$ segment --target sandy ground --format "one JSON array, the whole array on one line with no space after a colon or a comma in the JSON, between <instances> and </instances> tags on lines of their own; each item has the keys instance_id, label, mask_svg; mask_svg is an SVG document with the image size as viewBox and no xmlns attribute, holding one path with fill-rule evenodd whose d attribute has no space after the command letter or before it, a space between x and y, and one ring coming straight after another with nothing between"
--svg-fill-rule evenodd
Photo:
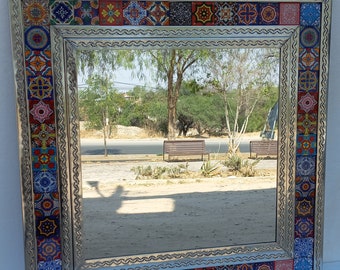
<instances>
[{"instance_id":1,"label":"sandy ground","mask_svg":"<svg viewBox=\"0 0 340 270\"><path fill-rule=\"evenodd\" d=\"M242 178L244 177L231 177L155 180L135 180L135 173L130 170L133 166L151 165L149 161L115 161L108 162L83 162L82 166L84 218L84 236L85 258L91 258L112 257L126 255L147 254L159 252L215 247L274 241L275 237L276 203L276 176ZM276 168L276 160L263 160L257 166L263 168ZM199 170L203 162L189 162L189 170ZM168 163L160 161L153 161L151 166L175 166Z\"/></svg>"}]
</instances>

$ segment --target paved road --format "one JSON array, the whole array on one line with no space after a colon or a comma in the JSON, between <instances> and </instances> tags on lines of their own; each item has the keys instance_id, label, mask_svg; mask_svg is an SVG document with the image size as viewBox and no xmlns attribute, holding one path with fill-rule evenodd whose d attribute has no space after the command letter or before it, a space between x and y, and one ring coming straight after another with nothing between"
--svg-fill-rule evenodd
<instances>
[{"instance_id":1,"label":"paved road","mask_svg":"<svg viewBox=\"0 0 340 270\"><path fill-rule=\"evenodd\" d=\"M163 140L151 140L109 140L107 145L109 155L117 155L140 154L162 154L163 150ZM103 155L104 151L103 140L97 139L93 140L89 139L83 139L81 142L81 155ZM223 153L227 152L226 140L207 140L206 143L207 150L211 153ZM249 152L249 142L243 142L240 146L240 152Z\"/></svg>"}]
</instances>

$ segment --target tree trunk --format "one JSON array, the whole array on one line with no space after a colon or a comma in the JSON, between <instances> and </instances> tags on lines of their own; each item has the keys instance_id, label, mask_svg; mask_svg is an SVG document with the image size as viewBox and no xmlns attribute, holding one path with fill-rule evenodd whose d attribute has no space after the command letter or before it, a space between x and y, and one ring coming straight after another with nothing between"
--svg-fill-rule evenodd
<instances>
[{"instance_id":1,"label":"tree trunk","mask_svg":"<svg viewBox=\"0 0 340 270\"><path fill-rule=\"evenodd\" d=\"M176 122L176 107L172 107L174 106L168 108L168 140L175 140L176 136L175 124Z\"/></svg>"},{"instance_id":2,"label":"tree trunk","mask_svg":"<svg viewBox=\"0 0 340 270\"><path fill-rule=\"evenodd\" d=\"M107 113L106 109L103 113L103 128L104 144L104 156L106 157L108 156L107 145L107 132L108 134L107 129L108 125L107 124Z\"/></svg>"}]
</instances>

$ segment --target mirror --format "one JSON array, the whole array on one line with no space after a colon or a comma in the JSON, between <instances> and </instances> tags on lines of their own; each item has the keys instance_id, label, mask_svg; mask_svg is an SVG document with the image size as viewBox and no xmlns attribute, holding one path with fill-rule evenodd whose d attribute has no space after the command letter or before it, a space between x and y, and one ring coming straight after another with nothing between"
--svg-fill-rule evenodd
<instances>
[{"instance_id":1,"label":"mirror","mask_svg":"<svg viewBox=\"0 0 340 270\"><path fill-rule=\"evenodd\" d=\"M296 52L294 49L297 43L296 27L278 27L274 32L267 28L216 28L212 27L196 28L159 28L155 31L151 29L117 28L84 29L68 27L55 27L53 34L55 64L55 73L57 89L58 102L65 103L67 109L60 108L58 121L59 131L59 146L65 156L59 158L65 175L61 175L64 186L63 194L70 194L65 199L72 201L73 208L64 212L64 218L70 227L66 235L75 239L74 259L77 265L92 268L108 265L117 267L126 264L148 263L148 267L162 267L166 265L171 268L205 264L207 260L224 264L232 261L240 263L246 262L248 257L264 252L268 258L290 258L293 249L292 226L284 226L292 219L293 189L292 177L295 160L292 160L294 149L288 146L293 138L287 134L294 134L296 87L296 79L287 75L295 73ZM159 229L159 233L155 238L149 234L157 230L149 223L143 227L151 228L151 232L135 225L137 218L148 216L147 221L160 214L172 222L177 222L170 214L177 214L181 208L181 197L195 194L203 191L194 189L186 193L173 190L170 195L158 190L159 194L140 195L140 187L131 185L128 188L119 184L110 188L98 189L97 182L87 178L86 172L81 178L81 164L80 154L77 75L76 68L76 50L101 49L160 49L170 47L183 49L190 48L261 48L266 47L277 48L280 52L280 78L278 133L278 155L277 186L271 186L265 201L275 209L270 212L271 219L269 227L277 226L269 234L269 238L248 240L233 239L224 231L218 234L213 226L208 224L208 229L203 232L186 233L187 227L175 224L182 233L190 238L202 239L202 242L194 241L185 246L177 241L171 246L155 247L154 243L165 237L165 233ZM96 223L103 225L101 218L106 215L101 205L94 209L95 215L89 211L89 203L96 199L82 196L82 183L85 189L90 184L95 192L95 196L101 196L100 200L109 206L110 217L104 224L115 224L117 231L113 232L104 227L90 231L89 225ZM132 223L134 238L145 233L145 237L151 239L150 248L138 247L134 241L128 242L128 232L118 228L128 228L123 219L136 218ZM91 245L100 232L110 246L124 239L130 247L126 249L120 247L120 251L107 249L94 252L96 245ZM141 206L140 201L144 201L145 205L163 205L162 209L146 212L138 208L131 209L136 205ZM215 190L210 187L201 194L202 202L218 195ZM105 231L123 238L117 240L105 235ZM236 221L232 230L237 234L241 222ZM215 242L206 242L207 238L211 239L214 233L217 237ZM184 210L189 215L196 215L195 211ZM223 189L220 193L225 198L225 192L233 194ZM202 218L199 224L207 223L206 219ZM189 224L197 221L188 219ZM189 256L190 260L182 260ZM214 218L222 215L217 213ZM64 49L59 46L64 43ZM71 133L71 138L65 135ZM201 211L200 216L206 215ZM165 238L168 243L170 238ZM62 76L65 71L66 77Z\"/></svg>"},{"instance_id":2,"label":"mirror","mask_svg":"<svg viewBox=\"0 0 340 270\"><path fill-rule=\"evenodd\" d=\"M51 1L49 5L42 1L26 1L15 0L9 1L11 24L15 85L17 97L18 125L25 241L26 269L47 269L51 268L76 269L191 269L219 266L226 268L237 268L241 267L287 269L298 268L321 269L322 252L324 164L329 45L329 35L331 8L331 0L269 1L251 2L234 0L229 2L217 1L200 3L196 1L162 1L162 5L169 6L169 21L162 21L168 26L156 26L154 21L125 20L119 13L119 26L105 26L108 21L99 15L103 1ZM199 48L257 48L270 47L280 49L280 78L278 150L275 241L230 246L227 242L205 248L183 249L145 254L107 256L89 259L84 259L83 207L81 166L77 102L76 52L82 50L112 49ZM210 5L222 8L214 23L204 7ZM38 87L42 83L48 83L45 91ZM148 6L157 1L145 1ZM136 1L123 1L133 5ZM193 12L199 8L202 12ZM48 142L48 147L41 142Z\"/></svg>"},{"instance_id":3,"label":"mirror","mask_svg":"<svg viewBox=\"0 0 340 270\"><path fill-rule=\"evenodd\" d=\"M275 242L276 236L276 189L277 145L268 153L268 145L277 144L276 131L279 70L279 50L263 48L241 49L227 49L156 50L109 50L81 52L80 59L93 54L99 60L93 71L79 87L78 94L82 162L83 236L84 258L90 259L186 250L192 250L259 243ZM166 57L175 54L179 56L175 58L178 64L192 63L183 75L182 87L177 102L177 123L181 120L190 129L184 130L176 129L177 143L197 143L197 139L204 140L209 156L202 159L200 155L171 157L162 156L163 142L169 134L164 134L164 119L167 119L168 80L177 85L178 77L164 79L162 87L156 80L174 67ZM104 69L110 64L103 61L104 57L117 65ZM123 69L130 57L131 70ZM161 69L167 64L166 70L155 70L155 65ZM262 143L262 149L256 150L257 143ZM144 85L142 78L148 78L148 85ZM250 157L250 140L254 157ZM245 126L253 133L243 132ZM268 133L272 135L268 138L260 138ZM132 74L140 74L138 79ZM239 128L234 122L240 122ZM117 64L122 57L122 64ZM235 164L240 161L242 166Z\"/></svg>"}]
</instances>

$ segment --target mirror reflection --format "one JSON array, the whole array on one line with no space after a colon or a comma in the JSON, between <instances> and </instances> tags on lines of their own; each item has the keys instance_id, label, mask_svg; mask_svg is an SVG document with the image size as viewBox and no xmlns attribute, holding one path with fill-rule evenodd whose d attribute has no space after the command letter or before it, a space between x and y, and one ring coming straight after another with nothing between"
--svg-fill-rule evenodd
<instances>
[{"instance_id":1,"label":"mirror reflection","mask_svg":"<svg viewBox=\"0 0 340 270\"><path fill-rule=\"evenodd\" d=\"M86 259L221 247L275 241L276 221L276 205L277 127L279 80L279 49L196 49L80 51L78 55L78 94L82 163L84 250Z\"/></svg>"}]
</instances>

